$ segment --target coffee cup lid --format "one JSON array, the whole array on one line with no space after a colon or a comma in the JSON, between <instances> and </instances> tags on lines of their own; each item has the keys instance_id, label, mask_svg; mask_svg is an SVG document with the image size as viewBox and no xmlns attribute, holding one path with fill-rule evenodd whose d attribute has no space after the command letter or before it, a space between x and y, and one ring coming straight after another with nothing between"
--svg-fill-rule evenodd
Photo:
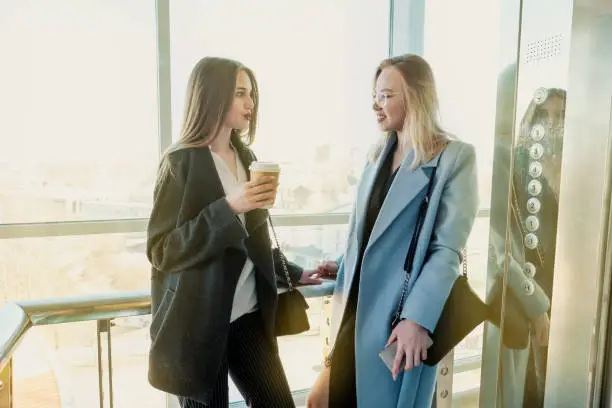
<instances>
[{"instance_id":1,"label":"coffee cup lid","mask_svg":"<svg viewBox=\"0 0 612 408\"><path fill-rule=\"evenodd\" d=\"M276 163L270 162L266 162L254 161L250 164L249 168L250 170L269 171L280 171L280 166Z\"/></svg>"}]
</instances>

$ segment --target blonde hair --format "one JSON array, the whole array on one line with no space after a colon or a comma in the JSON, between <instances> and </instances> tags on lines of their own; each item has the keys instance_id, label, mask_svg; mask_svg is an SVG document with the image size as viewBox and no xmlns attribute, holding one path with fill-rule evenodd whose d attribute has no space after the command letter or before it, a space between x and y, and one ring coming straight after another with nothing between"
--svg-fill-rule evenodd
<instances>
[{"instance_id":1,"label":"blonde hair","mask_svg":"<svg viewBox=\"0 0 612 408\"><path fill-rule=\"evenodd\" d=\"M196 64L191 72L187 87L185 107L181 131L179 140L167 149L162 156L158 174L158 184L169 174L173 174L169 157L171 153L183 149L208 147L216 138L223 125L223 121L232 106L238 74L242 71L248 75L252 85L252 92L251 96L254 104L249 125L249 129L244 132L234 129L231 136L232 143L241 142L249 146L254 141L257 122L259 99L258 88L254 73L240 62L224 58L210 57L204 57Z\"/></svg>"},{"instance_id":2,"label":"blonde hair","mask_svg":"<svg viewBox=\"0 0 612 408\"><path fill-rule=\"evenodd\" d=\"M430 66L422 57L412 54L403 55L383 60L377 68L374 79L374 86L384 68L392 68L398 71L402 78L402 93L406 109L404 121L404 126L409 126L410 141L415 152L414 159L411 165L413 169L429 161L440 153L452 137L449 133L443 130L439 123L438 115L439 113L438 100L433 73ZM370 161L375 161L380 155L392 132L385 135L375 146L370 156Z\"/></svg>"}]
</instances>

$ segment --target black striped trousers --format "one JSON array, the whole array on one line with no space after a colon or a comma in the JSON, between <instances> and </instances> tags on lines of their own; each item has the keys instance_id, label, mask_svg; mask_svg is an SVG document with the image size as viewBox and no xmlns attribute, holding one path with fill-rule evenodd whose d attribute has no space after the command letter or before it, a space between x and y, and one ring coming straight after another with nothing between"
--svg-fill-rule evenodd
<instances>
[{"instance_id":1,"label":"black striped trousers","mask_svg":"<svg viewBox=\"0 0 612 408\"><path fill-rule=\"evenodd\" d=\"M270 340L266 337L260 312L256 311L241 317L231 323L228 336L228 343L211 402L206 404L179 396L179 401L182 408L227 408L229 404L228 387L228 372L240 392L251 408L291 408L295 407L281 361Z\"/></svg>"}]
</instances>

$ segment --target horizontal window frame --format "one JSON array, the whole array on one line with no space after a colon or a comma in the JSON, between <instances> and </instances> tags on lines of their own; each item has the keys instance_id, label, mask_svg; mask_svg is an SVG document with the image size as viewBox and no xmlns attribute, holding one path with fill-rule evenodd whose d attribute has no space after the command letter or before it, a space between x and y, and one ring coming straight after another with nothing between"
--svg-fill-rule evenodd
<instances>
[{"instance_id":1,"label":"horizontal window frame","mask_svg":"<svg viewBox=\"0 0 612 408\"><path fill-rule=\"evenodd\" d=\"M148 218L133 218L131 219L114 219L79 221L40 222L28 223L0 224L0 239L34 238L110 234L146 232ZM298 227L319 226L348 224L350 213L341 213L300 214L280 215L272 215L273 224L277 227ZM489 218L489 209L480 209L477 214L478 218Z\"/></svg>"}]
</instances>

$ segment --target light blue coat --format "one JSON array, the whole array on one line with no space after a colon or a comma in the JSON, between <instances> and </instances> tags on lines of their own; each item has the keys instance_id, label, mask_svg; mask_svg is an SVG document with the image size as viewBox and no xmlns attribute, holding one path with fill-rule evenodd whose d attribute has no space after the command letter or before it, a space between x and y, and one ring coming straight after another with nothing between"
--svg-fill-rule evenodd
<instances>
[{"instance_id":1,"label":"light blue coat","mask_svg":"<svg viewBox=\"0 0 612 408\"><path fill-rule=\"evenodd\" d=\"M358 406L388 408L430 408L436 376L436 367L421 366L402 373L394 383L390 373L378 355L390 335L390 323L400 298L404 277L403 265L416 222L418 209L424 198L432 168L438 166L430 204L424 223L416 253L407 297L403 306L402 317L418 323L430 331L434 330L448 295L459 273L460 252L465 245L476 216L478 205L476 159L473 146L453 140L441 155L415 169L411 169L411 158L407 157L402 164L391 186L374 226L363 257L359 289L356 324L356 374ZM358 260L370 192L379 169L392 145L388 143L377 161L366 166L357 193L357 197L351 218L345 252L341 259L336 286L333 297L332 322L332 343L335 342Z\"/></svg>"}]
</instances>

